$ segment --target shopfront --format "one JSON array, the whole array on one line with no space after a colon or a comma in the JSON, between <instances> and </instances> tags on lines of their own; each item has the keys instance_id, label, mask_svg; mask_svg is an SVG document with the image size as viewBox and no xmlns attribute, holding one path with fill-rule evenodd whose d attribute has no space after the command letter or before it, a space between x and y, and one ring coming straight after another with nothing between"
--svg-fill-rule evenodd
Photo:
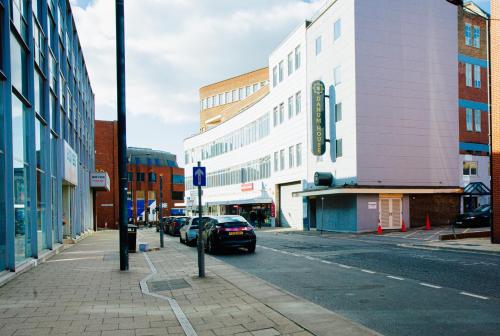
<instances>
[{"instance_id":1,"label":"shopfront","mask_svg":"<svg viewBox=\"0 0 500 336\"><path fill-rule=\"evenodd\" d=\"M75 237L77 233L75 228L76 220L75 205L76 207L75 196L76 188L78 184L78 158L76 153L66 141L64 141L64 160L63 179L62 192L63 212L62 216L63 234L63 238L68 238Z\"/></svg>"}]
</instances>

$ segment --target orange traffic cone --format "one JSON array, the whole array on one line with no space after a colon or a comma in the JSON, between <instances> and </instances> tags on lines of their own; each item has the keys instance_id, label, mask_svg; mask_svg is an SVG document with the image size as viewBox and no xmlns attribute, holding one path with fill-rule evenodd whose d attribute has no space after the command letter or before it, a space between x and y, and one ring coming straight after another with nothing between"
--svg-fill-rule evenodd
<instances>
[{"instance_id":1,"label":"orange traffic cone","mask_svg":"<svg viewBox=\"0 0 500 336\"><path fill-rule=\"evenodd\" d=\"M382 228L380 221L380 219L378 225L377 230L377 234L381 235L383 233Z\"/></svg>"},{"instance_id":2,"label":"orange traffic cone","mask_svg":"<svg viewBox=\"0 0 500 336\"><path fill-rule=\"evenodd\" d=\"M426 218L426 223L425 230L431 230L431 226L429 216L427 213Z\"/></svg>"},{"instance_id":3,"label":"orange traffic cone","mask_svg":"<svg viewBox=\"0 0 500 336\"><path fill-rule=\"evenodd\" d=\"M406 227L404 219L403 218L402 223L401 232L406 232Z\"/></svg>"}]
</instances>

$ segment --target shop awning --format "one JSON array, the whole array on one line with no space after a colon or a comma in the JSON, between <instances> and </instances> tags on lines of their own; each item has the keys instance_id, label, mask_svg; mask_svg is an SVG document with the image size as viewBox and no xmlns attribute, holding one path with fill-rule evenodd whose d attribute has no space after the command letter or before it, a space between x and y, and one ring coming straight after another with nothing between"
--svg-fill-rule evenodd
<instances>
[{"instance_id":1,"label":"shop awning","mask_svg":"<svg viewBox=\"0 0 500 336\"><path fill-rule=\"evenodd\" d=\"M464 189L457 187L407 187L403 186L393 187L383 187L361 186L343 186L339 187L311 189L292 193L293 197L305 197L327 195L350 194L462 194Z\"/></svg>"},{"instance_id":2,"label":"shop awning","mask_svg":"<svg viewBox=\"0 0 500 336\"><path fill-rule=\"evenodd\" d=\"M234 205L255 204L261 204L272 203L272 198L264 198L261 197L257 198L246 199L234 200L223 201L207 202L206 204L207 206L222 205Z\"/></svg>"}]
</instances>

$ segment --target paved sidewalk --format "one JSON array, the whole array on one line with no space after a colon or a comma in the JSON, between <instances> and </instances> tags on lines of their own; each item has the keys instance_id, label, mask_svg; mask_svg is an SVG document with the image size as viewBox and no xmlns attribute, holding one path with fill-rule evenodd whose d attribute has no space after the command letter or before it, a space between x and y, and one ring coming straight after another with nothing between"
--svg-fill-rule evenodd
<instances>
[{"instance_id":1,"label":"paved sidewalk","mask_svg":"<svg viewBox=\"0 0 500 336\"><path fill-rule=\"evenodd\" d=\"M130 254L130 271L119 272L118 243L118 233L114 231L103 231L95 234L35 268L21 275L0 288L0 335L98 335L102 336L123 335L185 335L186 330L176 317L176 310L163 297L173 298L183 312L194 329L194 335L206 336L239 335L269 336L277 335L378 335L373 332L334 313L285 292L265 282L207 255L207 279L197 278L196 250L179 244L177 239L167 238L165 250ZM159 234L152 230L139 230L140 240L150 242L151 246L159 245ZM148 279L147 284L149 290L156 298L142 293L140 283L144 279ZM152 271L151 266L156 269L156 274ZM148 264L147 257L153 265Z\"/></svg>"},{"instance_id":2,"label":"paved sidewalk","mask_svg":"<svg viewBox=\"0 0 500 336\"><path fill-rule=\"evenodd\" d=\"M456 240L439 241L427 242L422 244L414 245L415 246L421 246L434 248L449 249L467 251L487 252L500 253L500 244L492 244L490 237L486 238L472 238Z\"/></svg>"}]
</instances>

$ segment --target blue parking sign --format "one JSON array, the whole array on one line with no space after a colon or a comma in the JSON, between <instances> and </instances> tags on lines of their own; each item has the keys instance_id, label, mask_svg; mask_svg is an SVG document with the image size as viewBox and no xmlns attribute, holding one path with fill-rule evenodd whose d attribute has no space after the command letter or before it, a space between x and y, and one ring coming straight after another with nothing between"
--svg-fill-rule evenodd
<instances>
[{"instance_id":1,"label":"blue parking sign","mask_svg":"<svg viewBox=\"0 0 500 336\"><path fill-rule=\"evenodd\" d=\"M206 167L195 166L194 168L193 166L193 185L196 186L206 186Z\"/></svg>"}]
</instances>

